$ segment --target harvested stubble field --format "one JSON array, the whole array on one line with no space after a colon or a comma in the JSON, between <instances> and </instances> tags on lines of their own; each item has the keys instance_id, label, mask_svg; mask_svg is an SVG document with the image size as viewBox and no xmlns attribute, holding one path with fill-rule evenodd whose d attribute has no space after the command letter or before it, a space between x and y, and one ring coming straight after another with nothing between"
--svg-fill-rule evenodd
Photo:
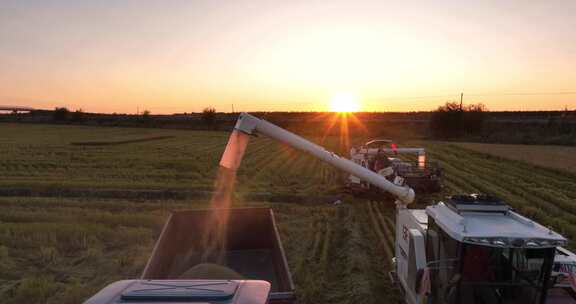
<instances>
[{"instance_id":1,"label":"harvested stubble field","mask_svg":"<svg viewBox=\"0 0 576 304\"><path fill-rule=\"evenodd\" d=\"M464 148L501 157L505 159L519 160L539 166L568 171L576 174L576 147L560 146L530 145L495 144L473 143L458 143L457 145Z\"/></svg>"},{"instance_id":2,"label":"harvested stubble field","mask_svg":"<svg viewBox=\"0 0 576 304\"><path fill-rule=\"evenodd\" d=\"M211 191L218 161L229 134L214 132L38 125L0 124L0 194L9 195L11 189L28 189L25 195L0 197L0 297L4 303L78 303L110 282L120 279L137 277L142 270L169 210L188 208L206 208L208 200L200 194ZM332 201L339 196L339 189L344 175L312 158L277 144L259 136L252 140L239 172L234 206L269 206L275 211L300 303L381 303L385 298L392 304L400 298L386 278L393 249L394 221L392 204L361 201L344 196L345 204L331 205ZM453 192L490 192L505 198L515 208L563 232L572 239L576 239L576 208L573 204L576 194L576 178L573 174L536 167L522 162L502 162L499 158L445 144L426 144L431 158L439 161L445 167L446 187L444 193L426 199L431 200ZM119 141L156 136L173 136L162 140L103 146L76 146L69 143L80 141ZM158 198L143 190L193 191L183 199ZM112 191L142 194L116 198L100 194ZM339 150L337 138L327 140L328 147ZM49 189L52 197L40 196ZM89 189L84 197L82 189Z\"/></svg>"}]
</instances>

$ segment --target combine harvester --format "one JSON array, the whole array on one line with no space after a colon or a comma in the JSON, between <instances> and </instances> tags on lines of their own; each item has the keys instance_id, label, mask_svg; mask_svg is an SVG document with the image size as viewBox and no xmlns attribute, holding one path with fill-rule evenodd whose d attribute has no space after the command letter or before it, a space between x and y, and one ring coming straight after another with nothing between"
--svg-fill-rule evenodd
<instances>
[{"instance_id":1,"label":"combine harvester","mask_svg":"<svg viewBox=\"0 0 576 304\"><path fill-rule=\"evenodd\" d=\"M395 270L391 274L404 295L406 303L459 304L539 304L574 303L563 275L574 263L574 254L559 247L566 243L566 239L554 231L516 213L506 204L497 198L485 195L458 195L423 209L408 209L408 205L414 201L415 193L401 178L394 183L383 176L352 161L341 157L284 129L243 112L239 118L224 154L237 154L238 158L223 157L221 165L234 170L238 167L248 136L259 133L306 152L393 195L396 199L396 211ZM182 256L188 256L190 251L200 254L202 249L200 239L207 223L205 214L200 211L180 211L173 213L164 228L141 279L120 281L109 285L85 303L92 304L135 303L189 303L218 304L231 303L242 304L293 303L290 276L271 212L246 209L230 212L230 221L228 263L220 266L222 270L209 278L186 270L190 265L195 270L202 265L181 264ZM265 263L256 263L250 257L257 252L269 260Z\"/></svg>"},{"instance_id":2,"label":"combine harvester","mask_svg":"<svg viewBox=\"0 0 576 304\"><path fill-rule=\"evenodd\" d=\"M408 148L404 147L400 148L391 140L383 139L376 139L359 146L350 149L350 157L352 161L383 176L392 182L397 178L405 179L403 183L410 187L420 194L433 193L441 191L442 187L441 181L442 173L441 169L437 163L426 161L426 153L424 148ZM390 197L380 188L376 187L354 175L350 175L346 184L346 191L353 195L374 200L382 200ZM418 158L414 161L409 161L398 158L398 154L416 154Z\"/></svg>"}]
</instances>

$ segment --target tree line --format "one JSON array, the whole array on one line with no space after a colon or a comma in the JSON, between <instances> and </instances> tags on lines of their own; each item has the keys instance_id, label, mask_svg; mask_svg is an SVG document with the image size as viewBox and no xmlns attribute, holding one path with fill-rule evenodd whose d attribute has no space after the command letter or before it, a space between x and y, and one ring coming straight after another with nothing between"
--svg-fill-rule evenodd
<instances>
[{"instance_id":1,"label":"tree line","mask_svg":"<svg viewBox=\"0 0 576 304\"><path fill-rule=\"evenodd\" d=\"M480 136L484 129L486 118L487 107L483 103L465 105L461 103L451 102L446 102L445 104L437 108L432 114L430 120L430 130L433 137L440 139L450 139L468 136Z\"/></svg>"}]
</instances>

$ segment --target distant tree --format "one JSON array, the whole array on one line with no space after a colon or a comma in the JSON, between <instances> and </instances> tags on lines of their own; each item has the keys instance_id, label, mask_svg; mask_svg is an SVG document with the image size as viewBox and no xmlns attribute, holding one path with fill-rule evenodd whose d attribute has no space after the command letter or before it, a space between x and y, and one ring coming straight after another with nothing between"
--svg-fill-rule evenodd
<instances>
[{"instance_id":1,"label":"distant tree","mask_svg":"<svg viewBox=\"0 0 576 304\"><path fill-rule=\"evenodd\" d=\"M434 137L444 139L461 137L465 135L481 135L484 125L487 109L485 105L480 103L467 105L464 106L459 103L453 102L446 102L445 105L438 107L436 111L433 112L430 122L430 128Z\"/></svg>"},{"instance_id":2,"label":"distant tree","mask_svg":"<svg viewBox=\"0 0 576 304\"><path fill-rule=\"evenodd\" d=\"M558 136L567 135L576 132L576 119L572 118L568 109L564 109L564 111L560 113L555 113L549 114L547 121L547 125L545 131L546 135L551 136Z\"/></svg>"},{"instance_id":3,"label":"distant tree","mask_svg":"<svg viewBox=\"0 0 576 304\"><path fill-rule=\"evenodd\" d=\"M150 120L151 112L149 110L145 110L143 111L141 116L143 121L147 121Z\"/></svg>"},{"instance_id":4,"label":"distant tree","mask_svg":"<svg viewBox=\"0 0 576 304\"><path fill-rule=\"evenodd\" d=\"M84 118L84 113L82 109L78 109L72 113L71 121L76 122L81 122Z\"/></svg>"},{"instance_id":5,"label":"distant tree","mask_svg":"<svg viewBox=\"0 0 576 304\"><path fill-rule=\"evenodd\" d=\"M461 127L463 118L462 111L459 103L453 102L446 102L444 106L439 106L433 113L430 122L430 128L434 137L439 138L449 138L458 137L462 135L462 131Z\"/></svg>"},{"instance_id":6,"label":"distant tree","mask_svg":"<svg viewBox=\"0 0 576 304\"><path fill-rule=\"evenodd\" d=\"M481 135L484 129L485 122L486 118L486 113L488 110L486 106L481 103L476 104L471 104L465 107L465 110L463 123L463 127L467 135L471 135L476 136Z\"/></svg>"},{"instance_id":7,"label":"distant tree","mask_svg":"<svg viewBox=\"0 0 576 304\"><path fill-rule=\"evenodd\" d=\"M143 123L148 124L152 121L151 112L148 110L144 110L141 115L140 120Z\"/></svg>"},{"instance_id":8,"label":"distant tree","mask_svg":"<svg viewBox=\"0 0 576 304\"><path fill-rule=\"evenodd\" d=\"M213 107L208 107L204 109L201 115L201 118L204 124L208 126L212 127L215 125L216 119L216 109Z\"/></svg>"},{"instance_id":9,"label":"distant tree","mask_svg":"<svg viewBox=\"0 0 576 304\"><path fill-rule=\"evenodd\" d=\"M53 113L53 120L56 121L60 122L63 121L68 121L69 111L66 107L56 107Z\"/></svg>"}]
</instances>

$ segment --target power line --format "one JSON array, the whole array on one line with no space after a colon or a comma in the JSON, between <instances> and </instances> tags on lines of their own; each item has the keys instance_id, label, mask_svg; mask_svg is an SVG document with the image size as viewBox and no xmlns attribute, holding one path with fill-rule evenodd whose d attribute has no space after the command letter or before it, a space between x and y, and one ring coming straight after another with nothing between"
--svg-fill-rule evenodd
<instances>
[{"instance_id":1,"label":"power line","mask_svg":"<svg viewBox=\"0 0 576 304\"><path fill-rule=\"evenodd\" d=\"M475 96L479 97L486 96L544 96L549 95L547 96L558 95L576 95L576 91L568 91L564 92L526 92L504 93L499 93L477 94L467 94L467 96Z\"/></svg>"},{"instance_id":2,"label":"power line","mask_svg":"<svg viewBox=\"0 0 576 304\"><path fill-rule=\"evenodd\" d=\"M460 95L458 94L452 94L448 95L438 95L430 96L432 95L424 96L419 96L403 97L395 96L397 97L389 96L391 97L386 97L376 98L379 100L403 100L422 99L442 98L445 98L456 97Z\"/></svg>"},{"instance_id":3,"label":"power line","mask_svg":"<svg viewBox=\"0 0 576 304\"><path fill-rule=\"evenodd\" d=\"M522 92L500 93L471 94L466 94L467 96L476 97L486 97L509 96L544 96L567 95L576 95L576 91L564 91L562 92ZM405 100L426 99L449 98L458 98L462 99L462 94L431 95L415 96L404 97L400 96L392 96L376 98L377 101L383 101L388 100L392 101L397 100Z\"/></svg>"}]
</instances>

